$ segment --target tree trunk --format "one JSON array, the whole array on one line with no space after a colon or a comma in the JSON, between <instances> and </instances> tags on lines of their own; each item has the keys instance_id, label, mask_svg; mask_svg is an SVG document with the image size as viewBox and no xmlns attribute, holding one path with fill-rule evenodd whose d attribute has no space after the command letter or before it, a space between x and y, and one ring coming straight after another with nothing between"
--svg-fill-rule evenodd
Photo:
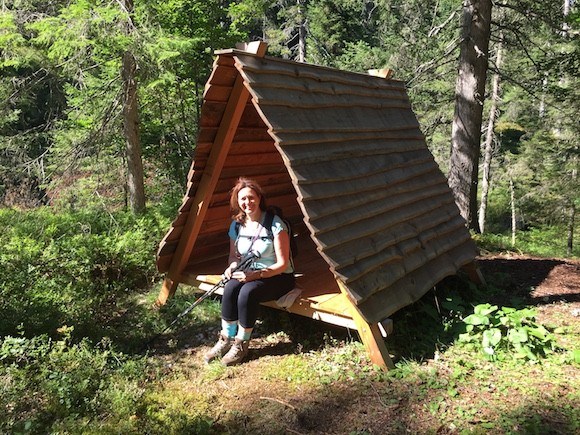
<instances>
[{"instance_id":1,"label":"tree trunk","mask_svg":"<svg viewBox=\"0 0 580 435\"><path fill-rule=\"evenodd\" d=\"M567 256L571 257L573 254L574 235L575 217L576 208L574 203L572 203L570 211L568 226L567 249Z\"/></svg>"},{"instance_id":2,"label":"tree trunk","mask_svg":"<svg viewBox=\"0 0 580 435\"><path fill-rule=\"evenodd\" d=\"M516 229L517 221L516 217L515 196L515 190L513 180L511 177L509 181L510 187L510 194L511 216L511 231L512 235L511 242L513 248L515 246L516 236Z\"/></svg>"},{"instance_id":3,"label":"tree trunk","mask_svg":"<svg viewBox=\"0 0 580 435\"><path fill-rule=\"evenodd\" d=\"M539 103L538 114L539 118L543 119L545 117L546 107L545 101L546 97L546 92L548 85L548 72L544 72L544 77L542 81L542 86L540 99Z\"/></svg>"},{"instance_id":4,"label":"tree trunk","mask_svg":"<svg viewBox=\"0 0 580 435\"><path fill-rule=\"evenodd\" d=\"M573 255L574 235L576 204L574 196L571 201L570 209L570 213L568 221L567 253L568 257ZM574 166L575 166L572 170L572 175L573 185L577 185L577 182L576 182L578 174L577 167L577 160L578 159L574 158Z\"/></svg>"},{"instance_id":5,"label":"tree trunk","mask_svg":"<svg viewBox=\"0 0 580 435\"><path fill-rule=\"evenodd\" d=\"M145 211L145 203L144 182L141 147L139 129L139 118L137 92L136 73L137 67L134 55L127 50L123 55L122 60L123 102L123 127L126 144L127 166L127 185L129 206L133 213L141 213ZM130 29L132 25L130 21L130 15L133 10L133 5L132 1L126 0L123 5L129 17L128 18L127 32L130 33Z\"/></svg>"},{"instance_id":6,"label":"tree trunk","mask_svg":"<svg viewBox=\"0 0 580 435\"><path fill-rule=\"evenodd\" d=\"M488 50L489 46L491 13L492 5L491 0L464 0L462 19L462 39L460 51L458 76L456 81L455 102L455 110L452 129L450 168L448 179L461 215L471 229L478 230L476 217L477 203L478 168L479 162L483 104L485 96L485 85L488 62Z\"/></svg>"},{"instance_id":7,"label":"tree trunk","mask_svg":"<svg viewBox=\"0 0 580 435\"><path fill-rule=\"evenodd\" d=\"M494 139L494 128L498 113L498 109L500 86L500 76L498 71L493 76L492 91L492 100L486 134L484 149L484 160L482 168L482 184L480 205L478 217L479 223L479 232L484 233L485 229L487 204L490 187L491 173L491 163L494 149L493 145ZM500 41L498 44L496 56L496 68L499 70L502 58L502 39L500 35Z\"/></svg>"},{"instance_id":8,"label":"tree trunk","mask_svg":"<svg viewBox=\"0 0 580 435\"><path fill-rule=\"evenodd\" d=\"M306 30L304 18L303 0L297 0L298 5L299 9L299 17L298 40L298 62L305 62L306 54Z\"/></svg>"}]
</instances>

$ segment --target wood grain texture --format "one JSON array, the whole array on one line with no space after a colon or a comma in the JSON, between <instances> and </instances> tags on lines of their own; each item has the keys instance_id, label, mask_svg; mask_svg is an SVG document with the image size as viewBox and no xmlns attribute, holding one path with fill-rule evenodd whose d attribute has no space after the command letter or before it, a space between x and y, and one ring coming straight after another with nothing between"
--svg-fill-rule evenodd
<instances>
[{"instance_id":1,"label":"wood grain texture","mask_svg":"<svg viewBox=\"0 0 580 435\"><path fill-rule=\"evenodd\" d=\"M228 243L227 230L230 221L229 192L238 176L254 177L265 190L270 203L281 206L300 231L299 242L300 255L295 259L301 285L314 297L340 293L336 280L343 284L343 290L366 322L377 322L418 299L438 282L474 261L476 249L455 204L446 180L430 153L402 82L277 59L250 55L235 50L219 54L205 89L196 153L188 178L184 198L175 220L159 247L157 264L160 271L166 271L186 226L203 174L210 170L208 160L236 78L241 77L250 94L211 196L187 263L182 272L183 279L196 275L221 273L225 267Z\"/></svg>"}]
</instances>

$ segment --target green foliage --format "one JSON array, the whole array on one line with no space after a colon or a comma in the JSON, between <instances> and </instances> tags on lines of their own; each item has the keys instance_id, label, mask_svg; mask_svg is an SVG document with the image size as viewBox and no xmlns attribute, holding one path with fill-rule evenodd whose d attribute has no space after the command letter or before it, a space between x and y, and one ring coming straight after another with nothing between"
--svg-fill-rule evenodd
<instances>
[{"instance_id":1,"label":"green foliage","mask_svg":"<svg viewBox=\"0 0 580 435\"><path fill-rule=\"evenodd\" d=\"M360 72L366 72L371 69L381 68L384 66L388 65L388 56L383 50L378 47L374 47L363 41L359 41L355 42L346 42L343 53L338 57L336 59L336 66L341 69Z\"/></svg>"},{"instance_id":2,"label":"green foliage","mask_svg":"<svg viewBox=\"0 0 580 435\"><path fill-rule=\"evenodd\" d=\"M43 335L30 338L7 336L0 341L0 376L3 392L0 396L0 404L5 412L0 420L0 432L5 433L34 433L43 432L52 427L56 432L73 430L81 422L88 423L102 416L110 416L113 410L119 429L128 424L144 392L141 385L147 375L145 358L127 356L114 350L106 340L93 347L87 340L72 345L69 336L72 328L62 328L63 338L54 341Z\"/></svg>"},{"instance_id":3,"label":"green foliage","mask_svg":"<svg viewBox=\"0 0 580 435\"><path fill-rule=\"evenodd\" d=\"M464 318L463 321L466 325L466 332L459 336L458 342L471 348L480 350L490 361L501 360L512 356L518 359L536 361L556 350L555 338L544 326L537 324L535 320L536 312L531 308L517 309L509 307L498 308L498 306L487 303L474 306L474 313Z\"/></svg>"},{"instance_id":4,"label":"green foliage","mask_svg":"<svg viewBox=\"0 0 580 435\"><path fill-rule=\"evenodd\" d=\"M0 225L5 229L0 236L0 279L3 283L0 293L0 309L3 321L0 327L0 335L15 334L19 327L29 336L49 331L53 336L59 327L65 324L75 326L75 332L81 336L89 334L98 336L107 330L107 323L115 314L114 307L118 299L147 286L156 275L154 263L154 252L164 230L168 224L167 220L153 213L137 218L127 212L111 214L99 209L93 209L55 214L50 208L41 208L34 211L22 212L6 209L0 209Z\"/></svg>"},{"instance_id":5,"label":"green foliage","mask_svg":"<svg viewBox=\"0 0 580 435\"><path fill-rule=\"evenodd\" d=\"M475 234L472 236L480 249L490 252L521 252L540 257L549 258L576 258L580 257L580 245L576 244L571 254L568 254L566 247L566 229L560 226L544 226L540 227L534 227L523 230L518 230L516 234L516 243L512 246L511 236L509 233L499 230L495 233Z\"/></svg>"}]
</instances>

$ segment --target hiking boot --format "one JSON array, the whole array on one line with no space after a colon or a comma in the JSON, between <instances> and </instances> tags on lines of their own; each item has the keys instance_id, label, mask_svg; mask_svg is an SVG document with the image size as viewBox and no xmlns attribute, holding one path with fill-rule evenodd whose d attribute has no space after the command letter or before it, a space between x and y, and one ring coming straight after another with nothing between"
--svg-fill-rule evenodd
<instances>
[{"instance_id":1,"label":"hiking boot","mask_svg":"<svg viewBox=\"0 0 580 435\"><path fill-rule=\"evenodd\" d=\"M249 347L249 340L243 340L236 338L233 344L230 349L225 356L221 360L224 365L229 366L239 364L247 356Z\"/></svg>"},{"instance_id":2,"label":"hiking boot","mask_svg":"<svg viewBox=\"0 0 580 435\"><path fill-rule=\"evenodd\" d=\"M206 363L208 363L217 358L220 358L229 351L232 346L233 342L233 338L230 338L225 335L221 333L219 335L218 342L214 345L210 351L205 354L204 359Z\"/></svg>"}]
</instances>

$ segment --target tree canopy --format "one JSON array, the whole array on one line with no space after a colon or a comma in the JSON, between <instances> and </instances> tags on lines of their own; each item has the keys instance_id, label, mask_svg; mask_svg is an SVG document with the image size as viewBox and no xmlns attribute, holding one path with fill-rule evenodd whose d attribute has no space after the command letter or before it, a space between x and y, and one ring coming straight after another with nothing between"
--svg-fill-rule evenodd
<instances>
[{"instance_id":1,"label":"tree canopy","mask_svg":"<svg viewBox=\"0 0 580 435\"><path fill-rule=\"evenodd\" d=\"M133 55L140 151L144 169L145 198L153 204L167 195L179 196L194 152L203 87L210 73L214 50L233 47L236 41L266 40L271 55L361 72L374 68L389 68L406 83L428 144L445 174L463 170L451 158L453 121L466 114L457 113L454 90L461 66L460 49L466 38L461 29L462 6L453 1L353 0L248 0L228 1L172 0L165 2L143 1L129 8L129 3L98 0L51 1L35 0L7 0L0 11L0 198L5 206L33 207L42 203L70 207L95 202L111 207L124 207L128 203L127 178L128 157L126 145L123 55ZM484 200L489 203L486 229L504 231L510 218L509 192L512 187L518 227L558 223L575 229L575 211L578 206L578 134L580 49L580 16L577 4L571 0L551 1L505 0L493 4L487 50L477 54L488 70L478 103L482 110L480 137L474 137L475 149L472 159L479 158L478 144L490 127L493 150L489 164L489 193ZM492 75L499 81L492 124L488 124ZM503 53L501 65L493 63L500 46ZM476 161L473 182L482 174ZM472 202L471 214L478 213Z\"/></svg>"}]
</instances>

